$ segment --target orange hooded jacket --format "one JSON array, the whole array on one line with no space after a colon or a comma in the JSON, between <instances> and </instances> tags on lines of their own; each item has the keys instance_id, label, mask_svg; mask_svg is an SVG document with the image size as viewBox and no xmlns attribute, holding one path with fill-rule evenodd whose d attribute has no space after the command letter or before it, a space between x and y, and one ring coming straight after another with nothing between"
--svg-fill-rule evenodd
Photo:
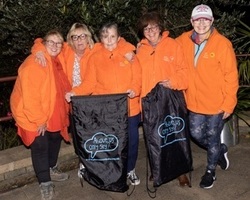
<instances>
[{"instance_id":1,"label":"orange hooded jacket","mask_svg":"<svg viewBox=\"0 0 250 200\"><path fill-rule=\"evenodd\" d=\"M137 56L142 69L142 85L141 98L146 96L155 86L158 82L170 79L173 89L178 90L183 90L187 88L188 79L187 68L186 63L185 65L183 51L180 45L172 38L168 37L169 33L170 32L164 31L161 39L155 48L151 45L150 45L147 39L142 39L138 45L137 52Z\"/></svg>"},{"instance_id":2,"label":"orange hooded jacket","mask_svg":"<svg viewBox=\"0 0 250 200\"><path fill-rule=\"evenodd\" d=\"M97 51L93 53L90 57L87 65L87 69L86 73L85 78L82 83L79 87L74 87L72 91L73 92L78 95L89 95L106 94L125 93L128 89L132 89L136 93L136 97L132 99L129 99L129 116L133 116L139 114L140 110L139 103L139 98L141 87L141 71L139 63L136 58L131 62L127 60L124 56L127 52L131 52L136 49L133 45L127 42L122 38L121 38L116 49L111 52L109 51L103 46Z\"/></svg>"},{"instance_id":3,"label":"orange hooded jacket","mask_svg":"<svg viewBox=\"0 0 250 200\"><path fill-rule=\"evenodd\" d=\"M18 133L26 146L30 145L38 135L37 131L38 127L48 122L54 112L56 96L56 88L54 74L52 66L52 61L49 55L46 52L45 56L47 61L47 67L43 67L36 62L33 55L28 56L19 68L18 72L18 76L15 83L10 99L10 105L13 116L19 128L19 132ZM68 115L64 115L62 121L65 124L62 124L61 134L66 141L69 141L69 136L67 131L67 127L69 124L68 119ZM64 61L63 57L59 55L58 58L63 65ZM48 125L48 129L50 128Z\"/></svg>"},{"instance_id":4,"label":"orange hooded jacket","mask_svg":"<svg viewBox=\"0 0 250 200\"><path fill-rule=\"evenodd\" d=\"M72 87L73 83L73 69L75 58L75 52L73 48L67 43L65 42L63 46L62 51L61 53L64 58L65 63L64 68L66 74L71 85ZM85 75L86 71L87 62L91 54L100 48L101 45L98 43L96 43L92 49L89 47L86 48L82 57L81 56L80 64L81 80L83 80ZM32 54L34 54L34 56L37 52L41 51L44 53L47 51L42 43L42 39L41 38L37 38L34 42L34 44L32 48Z\"/></svg>"},{"instance_id":5,"label":"orange hooded jacket","mask_svg":"<svg viewBox=\"0 0 250 200\"><path fill-rule=\"evenodd\" d=\"M238 89L238 75L236 57L231 42L226 38L220 34L214 29L207 41L207 42L198 59L195 67L194 64L194 59L195 45L191 38L193 31L186 32L177 38L177 41L183 46L185 58L187 62L189 70L189 85L186 94L187 105L188 109L194 112L204 114L217 114L220 109L228 113L232 113L237 102L237 98L236 94Z\"/></svg>"}]
</instances>

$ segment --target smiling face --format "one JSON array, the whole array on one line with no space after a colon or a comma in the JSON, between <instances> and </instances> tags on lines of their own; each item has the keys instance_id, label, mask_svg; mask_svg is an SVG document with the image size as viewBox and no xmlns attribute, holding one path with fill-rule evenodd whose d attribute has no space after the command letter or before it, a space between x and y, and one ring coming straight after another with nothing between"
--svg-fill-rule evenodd
<instances>
[{"instance_id":1,"label":"smiling face","mask_svg":"<svg viewBox=\"0 0 250 200\"><path fill-rule=\"evenodd\" d=\"M199 18L195 20L192 20L191 18L191 23L196 33L200 34L198 35L201 36L206 35L210 29L213 23L214 19L213 17L211 20L206 18Z\"/></svg>"},{"instance_id":2,"label":"smiling face","mask_svg":"<svg viewBox=\"0 0 250 200\"><path fill-rule=\"evenodd\" d=\"M88 42L87 37L83 29L79 28L77 29L76 29L72 32L71 37L72 45L76 52L80 54L84 52L84 51L87 47L88 46Z\"/></svg>"},{"instance_id":3,"label":"smiling face","mask_svg":"<svg viewBox=\"0 0 250 200\"><path fill-rule=\"evenodd\" d=\"M161 31L158 24L148 24L148 26L147 26L143 29L143 33L146 39L152 44L156 44L159 40L161 36Z\"/></svg>"},{"instance_id":4,"label":"smiling face","mask_svg":"<svg viewBox=\"0 0 250 200\"><path fill-rule=\"evenodd\" d=\"M118 32L116 28L115 27L111 27L106 29L105 30L104 34L103 32L101 36L101 41L106 49L110 51L113 51L117 46L118 42L120 38L118 34Z\"/></svg>"},{"instance_id":5,"label":"smiling face","mask_svg":"<svg viewBox=\"0 0 250 200\"><path fill-rule=\"evenodd\" d=\"M44 44L46 49L48 53L51 57L56 57L61 51L63 44L63 39L60 35L54 34L50 34L52 35L48 35L46 39Z\"/></svg>"}]
</instances>

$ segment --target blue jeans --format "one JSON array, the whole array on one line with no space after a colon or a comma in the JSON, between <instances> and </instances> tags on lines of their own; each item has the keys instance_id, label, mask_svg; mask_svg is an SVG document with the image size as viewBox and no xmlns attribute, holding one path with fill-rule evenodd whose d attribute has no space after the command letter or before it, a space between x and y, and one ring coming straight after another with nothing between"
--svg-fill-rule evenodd
<instances>
[{"instance_id":1,"label":"blue jeans","mask_svg":"<svg viewBox=\"0 0 250 200\"><path fill-rule=\"evenodd\" d=\"M128 118L128 159L127 168L127 172L129 172L135 168L136 162L138 155L139 137L139 131L138 129L141 118L141 114L139 114Z\"/></svg>"},{"instance_id":2,"label":"blue jeans","mask_svg":"<svg viewBox=\"0 0 250 200\"><path fill-rule=\"evenodd\" d=\"M196 142L203 148L207 150L207 170L211 170L215 171L216 166L219 158L221 142L220 135L224 125L224 120L222 119L223 115L223 113L212 115L201 114L190 112L189 113L189 123L190 131L191 135L195 141Z\"/></svg>"}]
</instances>

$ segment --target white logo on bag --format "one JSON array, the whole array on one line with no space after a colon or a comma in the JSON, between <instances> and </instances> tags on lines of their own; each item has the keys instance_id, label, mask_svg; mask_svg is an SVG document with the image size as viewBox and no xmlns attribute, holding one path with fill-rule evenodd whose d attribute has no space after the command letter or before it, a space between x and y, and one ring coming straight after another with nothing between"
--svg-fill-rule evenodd
<instances>
[{"instance_id":1,"label":"white logo on bag","mask_svg":"<svg viewBox=\"0 0 250 200\"><path fill-rule=\"evenodd\" d=\"M164 139L162 144L161 147L163 147L167 145L169 145L175 142L186 140L186 138L176 138L174 134L176 134L180 133L184 130L185 126L185 122L182 118L178 117L173 117L169 115L167 115L164 120L164 121L158 128L158 133L160 137ZM174 137L171 137L172 136Z\"/></svg>"},{"instance_id":2,"label":"white logo on bag","mask_svg":"<svg viewBox=\"0 0 250 200\"><path fill-rule=\"evenodd\" d=\"M89 139L84 143L84 147L85 151L91 154L91 159L93 159L99 151L101 153L104 152L110 152L115 150L116 149L117 149L119 142L118 138L115 135L111 134L106 134L102 132L98 132L92 136L93 137ZM110 158L106 158L106 160L110 160Z\"/></svg>"}]
</instances>

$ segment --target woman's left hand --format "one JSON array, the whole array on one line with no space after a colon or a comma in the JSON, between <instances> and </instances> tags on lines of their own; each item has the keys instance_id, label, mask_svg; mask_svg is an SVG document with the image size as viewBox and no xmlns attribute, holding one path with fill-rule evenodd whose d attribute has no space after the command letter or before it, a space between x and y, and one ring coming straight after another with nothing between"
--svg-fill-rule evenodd
<instances>
[{"instance_id":1,"label":"woman's left hand","mask_svg":"<svg viewBox=\"0 0 250 200\"><path fill-rule=\"evenodd\" d=\"M135 92L131 89L127 90L127 91L129 98L134 98L135 96Z\"/></svg>"},{"instance_id":2,"label":"woman's left hand","mask_svg":"<svg viewBox=\"0 0 250 200\"><path fill-rule=\"evenodd\" d=\"M219 110L219 113L223 113L223 115L222 119L224 119L228 118L231 114L226 112L222 110Z\"/></svg>"},{"instance_id":3,"label":"woman's left hand","mask_svg":"<svg viewBox=\"0 0 250 200\"><path fill-rule=\"evenodd\" d=\"M159 84L163 85L165 88L168 88L172 89L171 81L169 80L164 80L159 83Z\"/></svg>"}]
</instances>

